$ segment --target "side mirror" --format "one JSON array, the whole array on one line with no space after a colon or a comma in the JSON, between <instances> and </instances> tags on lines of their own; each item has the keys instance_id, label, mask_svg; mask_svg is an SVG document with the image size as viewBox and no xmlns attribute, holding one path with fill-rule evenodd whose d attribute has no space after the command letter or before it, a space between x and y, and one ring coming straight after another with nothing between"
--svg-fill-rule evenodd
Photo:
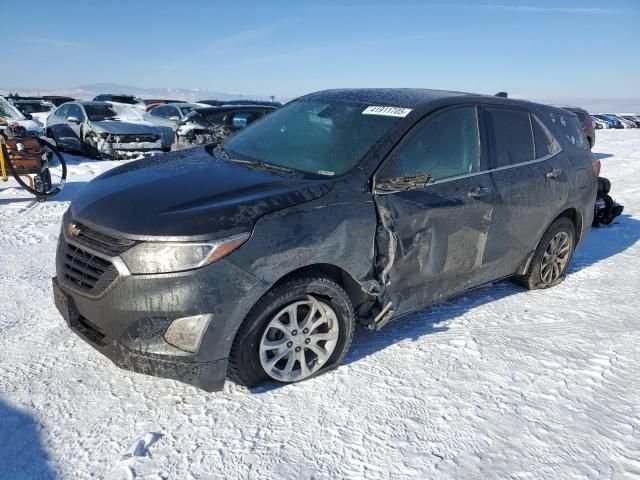
<instances>
[{"instance_id":1,"label":"side mirror","mask_svg":"<svg viewBox=\"0 0 640 480\"><path fill-rule=\"evenodd\" d=\"M172 116L168 118L170 121L177 122L180 120L180 117L176 116Z\"/></svg>"},{"instance_id":2,"label":"side mirror","mask_svg":"<svg viewBox=\"0 0 640 480\"><path fill-rule=\"evenodd\" d=\"M73 116L69 116L68 118L67 116L67 121L73 123L79 124L80 122L80 121L77 117Z\"/></svg>"}]
</instances>

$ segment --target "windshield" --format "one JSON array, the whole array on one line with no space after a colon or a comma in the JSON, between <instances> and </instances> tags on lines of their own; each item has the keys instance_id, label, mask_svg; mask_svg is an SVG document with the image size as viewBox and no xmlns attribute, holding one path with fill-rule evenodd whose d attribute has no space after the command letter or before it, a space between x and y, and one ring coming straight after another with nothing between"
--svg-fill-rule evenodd
<instances>
[{"instance_id":1,"label":"windshield","mask_svg":"<svg viewBox=\"0 0 640 480\"><path fill-rule=\"evenodd\" d=\"M224 148L231 158L254 160L321 175L331 176L345 173L357 164L374 144L399 120L397 117L362 114L368 106L363 104L314 100L298 100L272 113L231 138L224 144Z\"/></svg>"},{"instance_id":2,"label":"windshield","mask_svg":"<svg viewBox=\"0 0 640 480\"><path fill-rule=\"evenodd\" d=\"M12 120L25 120L25 117L14 107L10 104L3 98L0 97L0 117Z\"/></svg>"},{"instance_id":3,"label":"windshield","mask_svg":"<svg viewBox=\"0 0 640 480\"><path fill-rule=\"evenodd\" d=\"M126 105L118 105L114 104L110 107L117 113L117 118L115 119L128 121L139 122L144 120L142 113L134 107L130 107Z\"/></svg>"},{"instance_id":4,"label":"windshield","mask_svg":"<svg viewBox=\"0 0 640 480\"><path fill-rule=\"evenodd\" d=\"M90 121L101 121L115 118L117 114L114 108L110 105L97 105L85 104L84 107L88 117Z\"/></svg>"},{"instance_id":5,"label":"windshield","mask_svg":"<svg viewBox=\"0 0 640 480\"><path fill-rule=\"evenodd\" d=\"M50 112L54 108L53 104L41 102L17 102L15 106L24 114L43 113Z\"/></svg>"}]
</instances>

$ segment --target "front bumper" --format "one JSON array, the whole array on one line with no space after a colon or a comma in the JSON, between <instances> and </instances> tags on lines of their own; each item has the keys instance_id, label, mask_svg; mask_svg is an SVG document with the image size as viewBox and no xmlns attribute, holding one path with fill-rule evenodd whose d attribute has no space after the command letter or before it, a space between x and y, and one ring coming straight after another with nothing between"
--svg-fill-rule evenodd
<instances>
[{"instance_id":1,"label":"front bumper","mask_svg":"<svg viewBox=\"0 0 640 480\"><path fill-rule=\"evenodd\" d=\"M66 280L59 251L57 265L57 276L53 278L54 301L71 330L121 368L141 373L180 381L208 391L220 390L225 382L228 356L235 333L251 307L269 289L268 285L223 259L206 267L181 273L152 275L132 275L121 272L111 285L96 297L78 290ZM167 343L163 335L173 320L203 313L213 314L213 318L204 334L197 353L186 352Z\"/></svg>"}]
</instances>

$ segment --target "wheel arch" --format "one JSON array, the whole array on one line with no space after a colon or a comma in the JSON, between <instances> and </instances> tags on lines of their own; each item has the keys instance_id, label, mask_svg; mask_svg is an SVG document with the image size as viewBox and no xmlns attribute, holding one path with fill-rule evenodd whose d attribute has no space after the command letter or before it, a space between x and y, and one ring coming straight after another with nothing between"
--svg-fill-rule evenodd
<instances>
[{"instance_id":1,"label":"wheel arch","mask_svg":"<svg viewBox=\"0 0 640 480\"><path fill-rule=\"evenodd\" d=\"M361 283L356 280L347 270L333 264L325 263L315 263L292 270L281 277L271 286L270 290L279 286L293 278L303 276L324 276L329 278L339 284L345 291L350 298L356 312L358 312L360 306L367 304L373 297L366 293Z\"/></svg>"},{"instance_id":2,"label":"wheel arch","mask_svg":"<svg viewBox=\"0 0 640 480\"><path fill-rule=\"evenodd\" d=\"M581 237L583 230L583 221L581 213L574 207L571 207L564 210L554 218L550 225L557 220L561 218L568 218L574 224L575 232L574 246L580 243Z\"/></svg>"},{"instance_id":3,"label":"wheel arch","mask_svg":"<svg viewBox=\"0 0 640 480\"><path fill-rule=\"evenodd\" d=\"M560 218L567 218L573 223L575 232L574 247L579 244L583 231L583 222L581 213L575 207L570 207L563 210L556 216L553 219L542 233L536 243L536 248L551 225ZM520 265L516 273L518 275L525 275L528 271L535 252L535 249L528 253Z\"/></svg>"}]
</instances>

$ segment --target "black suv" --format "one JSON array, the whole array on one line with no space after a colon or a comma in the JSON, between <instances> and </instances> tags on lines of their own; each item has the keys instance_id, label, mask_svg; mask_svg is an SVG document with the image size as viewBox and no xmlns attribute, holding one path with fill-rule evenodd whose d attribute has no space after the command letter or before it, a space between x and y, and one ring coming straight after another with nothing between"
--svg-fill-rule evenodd
<instances>
[{"instance_id":1,"label":"black suv","mask_svg":"<svg viewBox=\"0 0 640 480\"><path fill-rule=\"evenodd\" d=\"M100 175L77 194L64 218L57 253L57 276L53 279L55 303L72 330L123 368L187 382L209 391L221 388L228 373L250 387L270 378L284 383L306 379L339 364L350 345L356 320L376 330L395 318L489 282L510 276L529 289L552 287L563 279L573 252L591 225L597 185L589 147L576 116L562 109L510 99L453 92L410 89L351 89L316 92L285 105L218 146L208 145L129 163Z\"/></svg>"}]
</instances>

